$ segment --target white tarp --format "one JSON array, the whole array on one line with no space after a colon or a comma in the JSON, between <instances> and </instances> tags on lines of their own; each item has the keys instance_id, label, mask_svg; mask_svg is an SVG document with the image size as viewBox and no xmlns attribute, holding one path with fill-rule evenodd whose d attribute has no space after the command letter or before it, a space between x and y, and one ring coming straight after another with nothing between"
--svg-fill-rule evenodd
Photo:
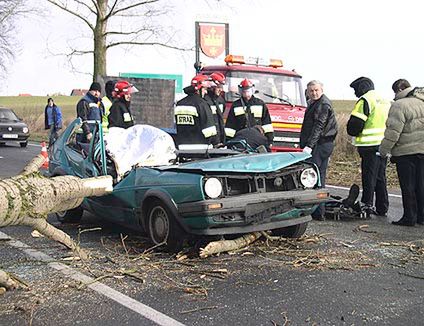
<instances>
[{"instance_id":1,"label":"white tarp","mask_svg":"<svg viewBox=\"0 0 424 326\"><path fill-rule=\"evenodd\" d=\"M127 129L113 127L109 129L109 133L105 135L106 149L113 158L117 165L117 173L121 177L135 165L142 166L152 166L169 165L171 160L176 158L174 141L170 135L158 128L148 125L135 125Z\"/></svg>"}]
</instances>

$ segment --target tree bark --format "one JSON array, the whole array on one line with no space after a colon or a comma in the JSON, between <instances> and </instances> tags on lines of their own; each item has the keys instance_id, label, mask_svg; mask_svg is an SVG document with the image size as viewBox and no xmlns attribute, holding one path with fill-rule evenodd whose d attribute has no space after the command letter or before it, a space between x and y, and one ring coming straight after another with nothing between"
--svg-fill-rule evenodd
<instances>
[{"instance_id":1,"label":"tree bark","mask_svg":"<svg viewBox=\"0 0 424 326\"><path fill-rule=\"evenodd\" d=\"M199 255L201 258L205 258L214 254L224 252L233 251L247 246L255 241L261 237L262 233L260 232L253 232L255 233L246 234L236 239L232 240L223 240L211 242L204 248L201 248Z\"/></svg>"}]
</instances>

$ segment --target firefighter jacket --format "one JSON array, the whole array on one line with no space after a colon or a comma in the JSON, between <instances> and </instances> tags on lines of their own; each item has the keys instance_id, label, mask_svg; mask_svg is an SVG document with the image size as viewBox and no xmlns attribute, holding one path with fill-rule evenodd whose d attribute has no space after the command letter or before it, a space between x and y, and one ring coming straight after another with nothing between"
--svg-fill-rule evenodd
<instances>
[{"instance_id":1,"label":"firefighter jacket","mask_svg":"<svg viewBox=\"0 0 424 326\"><path fill-rule=\"evenodd\" d=\"M102 103L100 99L92 95L92 94L88 92L84 97L83 96L77 104L77 117L81 118L83 122L82 127L82 131L84 135L90 134L90 129L86 121L89 120L102 121L102 117L104 113L104 108Z\"/></svg>"},{"instance_id":2,"label":"firefighter jacket","mask_svg":"<svg viewBox=\"0 0 424 326\"><path fill-rule=\"evenodd\" d=\"M217 131L217 142L224 144L225 142L225 126L223 118L223 114L225 109L226 102L222 96L218 96L213 93L209 93L204 96L205 101L209 104L214 120Z\"/></svg>"},{"instance_id":3,"label":"firefighter jacket","mask_svg":"<svg viewBox=\"0 0 424 326\"><path fill-rule=\"evenodd\" d=\"M338 131L337 123L334 112L332 108L331 102L326 95L323 94L318 100L309 102L305 113L300 135L300 148L309 147L313 149L318 143L330 142L334 141Z\"/></svg>"},{"instance_id":4,"label":"firefighter jacket","mask_svg":"<svg viewBox=\"0 0 424 326\"><path fill-rule=\"evenodd\" d=\"M197 93L190 93L189 95L177 102L174 113L175 117L177 133L177 145L186 144L215 144L217 132L214 122L211 110L206 101Z\"/></svg>"},{"instance_id":5,"label":"firefighter jacket","mask_svg":"<svg viewBox=\"0 0 424 326\"><path fill-rule=\"evenodd\" d=\"M243 98L233 102L226 121L225 132L227 139L235 136L236 132L242 129L252 127L256 125L261 125L268 140L270 145L272 144L273 138L273 128L270 115L266 104L260 99L253 96L245 103Z\"/></svg>"},{"instance_id":6,"label":"firefighter jacket","mask_svg":"<svg viewBox=\"0 0 424 326\"><path fill-rule=\"evenodd\" d=\"M128 102L123 98L116 98L113 102L109 112L108 121L109 123L108 128L115 127L125 128L126 129L134 125L134 121L130 109L130 102Z\"/></svg>"},{"instance_id":7,"label":"firefighter jacket","mask_svg":"<svg viewBox=\"0 0 424 326\"><path fill-rule=\"evenodd\" d=\"M105 96L102 98L102 102L104 107L104 114L102 118L102 128L104 133L107 133L108 131L108 123L109 125L108 118L109 114L111 106L112 106L112 100L114 99L107 97L109 96Z\"/></svg>"},{"instance_id":8,"label":"firefighter jacket","mask_svg":"<svg viewBox=\"0 0 424 326\"><path fill-rule=\"evenodd\" d=\"M390 106L390 102L380 97L374 90L371 90L364 94L363 94L357 102L351 114L354 117L364 121L364 126L361 132L354 138L353 143L356 146L379 146L384 136L385 126ZM365 101L369 109L365 113L364 108L364 103Z\"/></svg>"}]
</instances>

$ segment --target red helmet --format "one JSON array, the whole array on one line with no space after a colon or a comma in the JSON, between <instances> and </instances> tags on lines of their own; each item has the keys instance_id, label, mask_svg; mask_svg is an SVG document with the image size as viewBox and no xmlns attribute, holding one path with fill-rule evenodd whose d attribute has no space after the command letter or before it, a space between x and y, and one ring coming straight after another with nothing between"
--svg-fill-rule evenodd
<instances>
[{"instance_id":1,"label":"red helmet","mask_svg":"<svg viewBox=\"0 0 424 326\"><path fill-rule=\"evenodd\" d=\"M225 83L225 77L222 73L218 72L215 72L210 75L210 79L218 86L219 85L224 85Z\"/></svg>"},{"instance_id":2,"label":"red helmet","mask_svg":"<svg viewBox=\"0 0 424 326\"><path fill-rule=\"evenodd\" d=\"M202 88L203 87L208 87L208 83L207 81L209 80L208 76L200 74L192 78L191 83L195 90L198 90Z\"/></svg>"},{"instance_id":3,"label":"red helmet","mask_svg":"<svg viewBox=\"0 0 424 326\"><path fill-rule=\"evenodd\" d=\"M244 89L248 89L255 86L254 85L249 79L248 79L246 78L240 83L239 88Z\"/></svg>"},{"instance_id":4,"label":"red helmet","mask_svg":"<svg viewBox=\"0 0 424 326\"><path fill-rule=\"evenodd\" d=\"M128 95L133 93L138 92L138 89L134 86L128 82L123 80L119 80L121 81L116 82L114 90L116 97L121 98L125 95Z\"/></svg>"}]
</instances>

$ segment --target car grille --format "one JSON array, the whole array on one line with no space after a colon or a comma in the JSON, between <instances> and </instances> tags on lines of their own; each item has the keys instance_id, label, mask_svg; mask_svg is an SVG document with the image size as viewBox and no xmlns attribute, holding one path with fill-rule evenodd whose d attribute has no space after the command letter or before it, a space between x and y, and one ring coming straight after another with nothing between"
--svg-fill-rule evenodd
<instances>
[{"instance_id":1,"label":"car grille","mask_svg":"<svg viewBox=\"0 0 424 326\"><path fill-rule=\"evenodd\" d=\"M273 146L276 146L290 148L299 148L300 134L299 132L283 131L274 131L274 137Z\"/></svg>"},{"instance_id":2,"label":"car grille","mask_svg":"<svg viewBox=\"0 0 424 326\"><path fill-rule=\"evenodd\" d=\"M254 193L276 192L279 191L287 191L299 189L304 189L300 181L300 173L306 168L311 166L305 163L301 163L299 164L295 164L291 166L272 173L263 174L241 175L215 176L220 178L223 185L223 197L235 196L243 194Z\"/></svg>"}]
</instances>

